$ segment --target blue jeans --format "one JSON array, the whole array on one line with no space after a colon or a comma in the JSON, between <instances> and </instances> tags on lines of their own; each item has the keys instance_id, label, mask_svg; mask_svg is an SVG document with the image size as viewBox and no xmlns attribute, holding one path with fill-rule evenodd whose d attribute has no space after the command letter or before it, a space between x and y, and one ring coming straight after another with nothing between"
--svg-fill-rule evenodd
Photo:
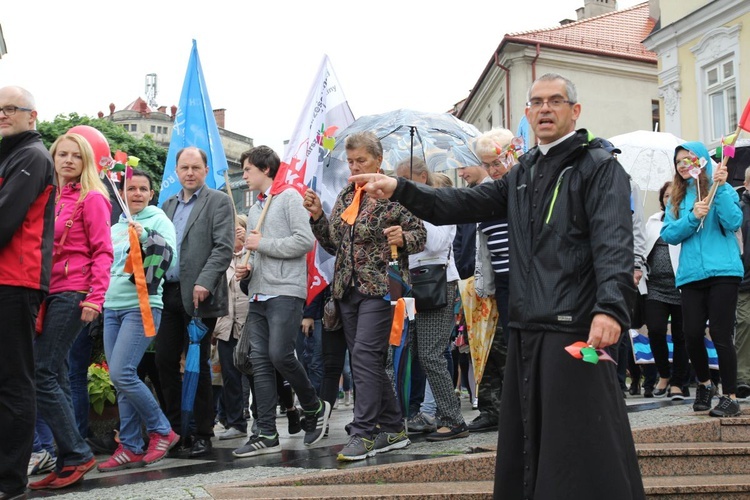
<instances>
[{"instance_id":1,"label":"blue jeans","mask_svg":"<svg viewBox=\"0 0 750 500\"><path fill-rule=\"evenodd\" d=\"M57 472L65 466L78 465L88 462L94 456L79 432L75 418L68 375L68 357L71 347L84 325L81 319L80 302L85 298L85 294L77 292L63 292L50 295L45 299L46 307L42 334L37 338L34 348L36 376L36 393L39 414L49 426L52 431L58 449Z\"/></svg>"},{"instance_id":2,"label":"blue jeans","mask_svg":"<svg viewBox=\"0 0 750 500\"><path fill-rule=\"evenodd\" d=\"M322 345L322 325L321 320L314 320L313 333L308 337L300 330L297 335L296 348L297 356L305 369L311 383L318 394L320 395L324 371Z\"/></svg>"},{"instance_id":3,"label":"blue jeans","mask_svg":"<svg viewBox=\"0 0 750 500\"><path fill-rule=\"evenodd\" d=\"M70 351L68 360L69 368L69 379L74 413L79 432L84 439L88 436L88 418L90 405L88 391L88 382L87 378L88 368L91 362L91 357L93 341L89 334L89 330L90 325L86 325L81 331L74 342Z\"/></svg>"},{"instance_id":4,"label":"blue jeans","mask_svg":"<svg viewBox=\"0 0 750 500\"><path fill-rule=\"evenodd\" d=\"M143 453L144 440L141 433L141 422L145 423L147 432L168 435L171 428L170 424L152 393L137 375L137 368L146 350L153 340L146 336L139 307L122 310L104 310L104 348L110 371L110 377L117 391L120 420L120 441L125 448L134 453ZM154 324L157 331L161 318L161 309L152 308Z\"/></svg>"},{"instance_id":5,"label":"blue jeans","mask_svg":"<svg viewBox=\"0 0 750 500\"><path fill-rule=\"evenodd\" d=\"M302 318L304 299L288 296L279 296L260 302L250 302L246 326L251 336L251 356L254 372L255 395L257 399L258 425L262 436L272 436L276 435L275 412L277 397L276 369L287 380L296 394L304 411L317 411L320 401L306 374L305 370L295 356L295 347L296 337Z\"/></svg>"},{"instance_id":6,"label":"blue jeans","mask_svg":"<svg viewBox=\"0 0 750 500\"><path fill-rule=\"evenodd\" d=\"M43 450L47 450L53 457L56 456L56 452L54 444L54 438L51 430L44 420L38 415L37 416L34 432L33 452L40 452Z\"/></svg>"}]
</instances>

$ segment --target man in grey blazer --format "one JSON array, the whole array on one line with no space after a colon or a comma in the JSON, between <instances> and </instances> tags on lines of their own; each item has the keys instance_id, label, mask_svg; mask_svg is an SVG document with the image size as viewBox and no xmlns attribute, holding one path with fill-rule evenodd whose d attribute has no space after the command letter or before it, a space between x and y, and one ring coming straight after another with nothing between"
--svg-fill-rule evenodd
<instances>
[{"instance_id":1,"label":"man in grey blazer","mask_svg":"<svg viewBox=\"0 0 750 500\"><path fill-rule=\"evenodd\" d=\"M200 372L194 407L195 431L194 436L182 436L182 447L190 446L190 457L202 456L210 452L214 421L214 413L209 365L211 334L218 318L228 314L228 293L225 273L232 259L234 242L234 211L231 199L226 194L204 185L209 168L205 152L195 147L187 147L176 154L176 173L183 189L164 203L163 210L174 223L177 234L177 264L167 273L163 293L164 306L161 323L156 340L156 361L165 402L164 410L175 432L180 432L182 387L180 368L180 358L187 344L187 326L193 316L200 317L209 329L200 344Z\"/></svg>"}]
</instances>

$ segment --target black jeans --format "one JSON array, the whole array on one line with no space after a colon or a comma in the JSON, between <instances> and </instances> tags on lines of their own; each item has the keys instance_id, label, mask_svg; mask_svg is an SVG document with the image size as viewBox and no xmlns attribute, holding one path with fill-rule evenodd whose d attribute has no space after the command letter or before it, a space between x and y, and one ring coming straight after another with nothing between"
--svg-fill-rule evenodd
<instances>
[{"instance_id":1,"label":"black jeans","mask_svg":"<svg viewBox=\"0 0 750 500\"><path fill-rule=\"evenodd\" d=\"M320 397L325 401L329 402L332 408L338 396L339 382L344 367L347 344L343 329L330 331L324 329L322 333L322 348L323 354L324 376L322 381Z\"/></svg>"},{"instance_id":2,"label":"black jeans","mask_svg":"<svg viewBox=\"0 0 750 500\"><path fill-rule=\"evenodd\" d=\"M234 366L233 359L233 351L238 341L234 336L230 336L229 340L225 341L221 339L217 340L217 346L221 368L222 379L223 385L221 394L221 398L228 427L233 427L243 432L247 431L247 422L243 417L243 407L242 373Z\"/></svg>"},{"instance_id":3,"label":"black jeans","mask_svg":"<svg viewBox=\"0 0 750 500\"><path fill-rule=\"evenodd\" d=\"M13 493L25 490L27 483L27 469L32 450L36 415L35 382L33 344L35 321L43 295L40 291L21 287L4 286L0 287L0 317L3 321L0 329L3 345L0 351L0 492Z\"/></svg>"},{"instance_id":4,"label":"black jeans","mask_svg":"<svg viewBox=\"0 0 750 500\"><path fill-rule=\"evenodd\" d=\"M165 404L163 409L174 431L179 434L181 430L181 416L182 382L180 371L180 358L187 345L187 327L192 317L185 311L182 302L179 285L165 282L163 297L164 306L160 325L156 339L156 363ZM202 318L203 323L208 327L208 331L200 342L200 355L199 359L200 371L194 406L195 433L196 437L205 439L213 436L214 412L209 360L211 338L216 322L216 318Z\"/></svg>"}]
</instances>

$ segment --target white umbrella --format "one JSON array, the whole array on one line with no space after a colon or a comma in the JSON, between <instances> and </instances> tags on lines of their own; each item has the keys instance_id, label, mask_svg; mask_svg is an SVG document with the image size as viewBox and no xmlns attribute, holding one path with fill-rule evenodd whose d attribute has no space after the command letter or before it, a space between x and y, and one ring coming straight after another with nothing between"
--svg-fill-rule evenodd
<instances>
[{"instance_id":1,"label":"white umbrella","mask_svg":"<svg viewBox=\"0 0 750 500\"><path fill-rule=\"evenodd\" d=\"M659 191L663 184L673 178L675 173L674 160L674 148L686 142L670 133L646 131L641 130L619 135L608 140L622 152L616 157L625 170L643 191Z\"/></svg>"}]
</instances>

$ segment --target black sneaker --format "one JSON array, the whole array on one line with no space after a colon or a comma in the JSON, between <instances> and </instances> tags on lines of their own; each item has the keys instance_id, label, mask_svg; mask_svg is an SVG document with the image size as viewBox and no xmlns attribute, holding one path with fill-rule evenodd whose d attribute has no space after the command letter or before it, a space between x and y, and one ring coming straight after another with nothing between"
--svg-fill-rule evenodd
<instances>
[{"instance_id":1,"label":"black sneaker","mask_svg":"<svg viewBox=\"0 0 750 500\"><path fill-rule=\"evenodd\" d=\"M739 416L742 414L739 403L728 396L721 396L718 403L714 408L710 410L709 415L715 417L734 417Z\"/></svg>"},{"instance_id":2,"label":"black sneaker","mask_svg":"<svg viewBox=\"0 0 750 500\"><path fill-rule=\"evenodd\" d=\"M482 413L468 424L468 428L470 432L494 431L498 429L498 420L496 416L490 414L486 413Z\"/></svg>"},{"instance_id":3,"label":"black sneaker","mask_svg":"<svg viewBox=\"0 0 750 500\"><path fill-rule=\"evenodd\" d=\"M712 385L706 386L702 384L698 384L696 389L696 393L695 400L693 406L694 411L706 411L711 409L711 402L716 392L715 387Z\"/></svg>"},{"instance_id":4,"label":"black sneaker","mask_svg":"<svg viewBox=\"0 0 750 500\"><path fill-rule=\"evenodd\" d=\"M329 402L319 399L319 408L315 412L305 411L305 423L304 427L305 431L305 435L303 441L305 446L311 446L319 441L324 437L324 433L326 426L328 423L328 418L331 411L331 406Z\"/></svg>"},{"instance_id":5,"label":"black sneaker","mask_svg":"<svg viewBox=\"0 0 750 500\"><path fill-rule=\"evenodd\" d=\"M746 384L747 383L740 382L737 386L736 393L736 397L742 399L744 399L750 396L750 385Z\"/></svg>"},{"instance_id":6,"label":"black sneaker","mask_svg":"<svg viewBox=\"0 0 750 500\"><path fill-rule=\"evenodd\" d=\"M287 410L286 414L288 421L288 433L291 435L299 433L302 429L300 421L300 411L296 408Z\"/></svg>"},{"instance_id":7,"label":"black sneaker","mask_svg":"<svg viewBox=\"0 0 750 500\"><path fill-rule=\"evenodd\" d=\"M281 452L281 448L278 437L278 433L275 436L271 437L256 435L251 436L245 445L233 451L232 454L236 457L241 458L274 453Z\"/></svg>"}]
</instances>

